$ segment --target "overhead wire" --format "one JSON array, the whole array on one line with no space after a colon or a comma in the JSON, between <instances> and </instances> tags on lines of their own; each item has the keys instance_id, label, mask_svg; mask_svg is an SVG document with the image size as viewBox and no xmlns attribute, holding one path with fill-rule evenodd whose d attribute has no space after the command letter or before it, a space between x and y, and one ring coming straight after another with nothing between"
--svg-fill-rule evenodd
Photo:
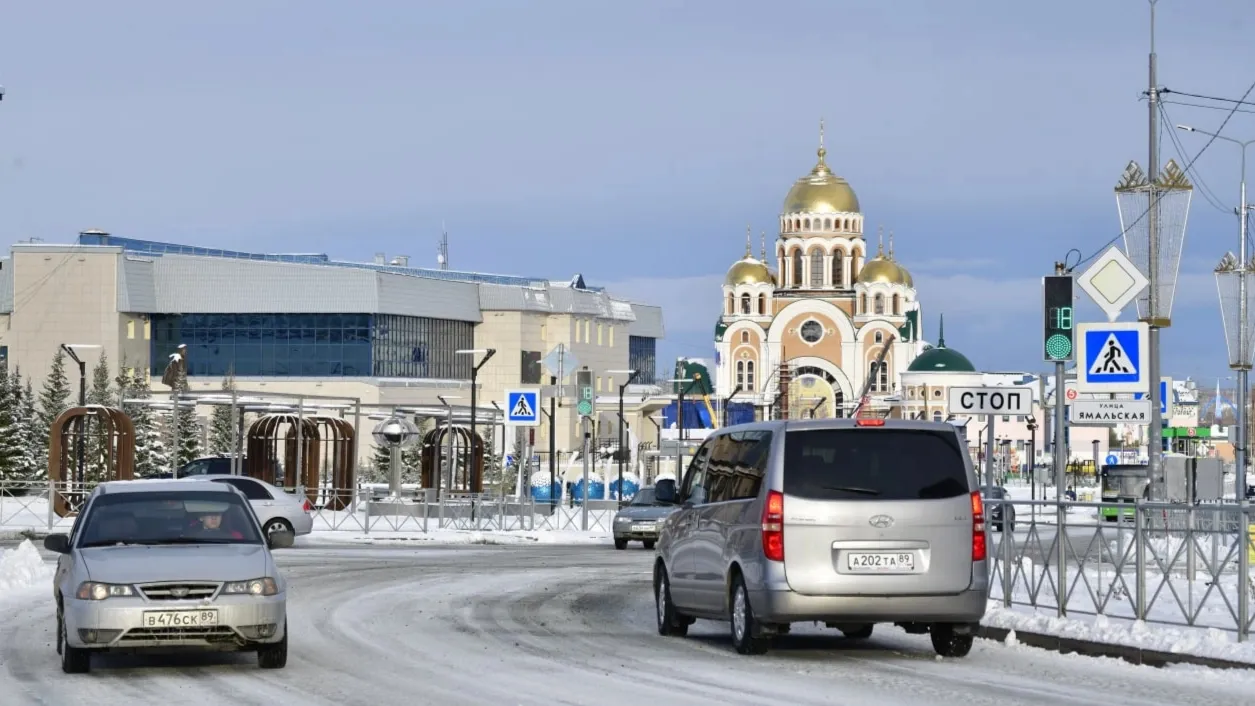
<instances>
[{"instance_id":1,"label":"overhead wire","mask_svg":"<svg viewBox=\"0 0 1255 706\"><path fill-rule=\"evenodd\" d=\"M1065 256L1064 263L1065 269L1069 272L1097 257L1108 248L1126 235L1132 228L1143 220L1152 210L1156 209L1166 192L1155 192L1157 194L1150 205L1135 219L1130 223L1116 236L1112 238L1087 257L1082 258L1069 267L1067 261L1073 252L1081 255L1080 249L1072 248ZM1234 105L1215 132L1203 146L1185 166L1185 172L1189 172L1197 161L1211 146L1237 111L1239 105L1246 104L1246 99L1255 89L1255 82L1252 82L1239 101L1232 101ZM1183 93L1179 95L1188 95L1205 99L1210 97Z\"/></svg>"},{"instance_id":2,"label":"overhead wire","mask_svg":"<svg viewBox=\"0 0 1255 706\"><path fill-rule=\"evenodd\" d=\"M1218 198L1206 183L1196 167L1192 167L1187 172L1198 186L1206 201L1214 208L1222 213L1231 214L1231 209L1224 207ZM1162 131L1169 135L1169 139L1173 146L1178 156L1182 161L1186 161L1186 151L1175 129L1166 128ZM1159 109L1162 120L1161 125L1165 124L1171 126L1173 124L1164 107L1160 104Z\"/></svg>"}]
</instances>

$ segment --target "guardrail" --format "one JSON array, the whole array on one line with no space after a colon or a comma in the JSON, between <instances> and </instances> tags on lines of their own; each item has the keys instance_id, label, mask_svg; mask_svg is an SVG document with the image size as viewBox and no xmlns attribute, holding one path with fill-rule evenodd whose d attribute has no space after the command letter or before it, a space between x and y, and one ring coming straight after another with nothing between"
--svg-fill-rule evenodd
<instances>
[{"instance_id":1,"label":"guardrail","mask_svg":"<svg viewBox=\"0 0 1255 706\"><path fill-rule=\"evenodd\" d=\"M1007 607L1025 606L1054 611L1057 616L1097 615L1184 627L1207 628L1236 632L1239 641L1247 639L1253 626L1251 599L1255 589L1250 570L1255 561L1255 542L1250 528L1255 522L1255 505L1229 503L1187 505L1147 502L1124 504L986 499L986 518L990 529L989 558L991 597ZM1004 531L992 531L995 508L1000 509ZM1014 507L1014 526L1009 522Z\"/></svg>"},{"instance_id":2,"label":"guardrail","mask_svg":"<svg viewBox=\"0 0 1255 706\"><path fill-rule=\"evenodd\" d=\"M617 501L589 500L586 508L579 502L535 502L529 496L521 499L495 494L445 493L439 496L430 489L405 489L396 498L371 486L346 491L325 487L312 494L302 487L284 489L287 493L300 497L310 497L314 531L381 532L428 532L440 530L496 531L500 532L571 531L609 532L619 505ZM55 488L48 482L26 482L0 481L0 530L69 530L76 511L95 484L58 484ZM68 513L62 517L48 498L64 499Z\"/></svg>"}]
</instances>

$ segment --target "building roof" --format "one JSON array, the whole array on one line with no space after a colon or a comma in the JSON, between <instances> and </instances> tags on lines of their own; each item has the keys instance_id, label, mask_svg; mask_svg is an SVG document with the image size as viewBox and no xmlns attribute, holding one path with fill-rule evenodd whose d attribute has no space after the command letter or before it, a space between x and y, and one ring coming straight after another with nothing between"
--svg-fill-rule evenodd
<instances>
[{"instance_id":1,"label":"building roof","mask_svg":"<svg viewBox=\"0 0 1255 706\"><path fill-rule=\"evenodd\" d=\"M859 202L853 189L845 179L833 173L826 163L826 150L823 146L821 133L821 143L817 152L818 160L814 168L806 175L797 180L786 196L782 210L784 214L799 213L861 213Z\"/></svg>"},{"instance_id":2,"label":"building roof","mask_svg":"<svg viewBox=\"0 0 1255 706\"><path fill-rule=\"evenodd\" d=\"M908 372L976 372L975 368L968 358L956 350L946 348L944 340L944 314L941 319L938 342L936 346L928 348L918 356L914 360L908 368Z\"/></svg>"}]
</instances>

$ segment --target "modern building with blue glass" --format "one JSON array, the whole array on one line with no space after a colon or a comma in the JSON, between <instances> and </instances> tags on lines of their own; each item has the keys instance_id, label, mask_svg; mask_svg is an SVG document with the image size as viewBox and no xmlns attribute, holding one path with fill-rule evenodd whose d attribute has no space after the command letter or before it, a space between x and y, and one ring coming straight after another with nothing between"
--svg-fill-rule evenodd
<instances>
[{"instance_id":1,"label":"modern building with blue glass","mask_svg":"<svg viewBox=\"0 0 1255 706\"><path fill-rule=\"evenodd\" d=\"M550 373L539 362L559 344L595 373L598 390L609 395L627 376L609 371L640 370L639 381L654 381L656 341L664 336L661 308L618 298L576 276L567 281L410 267L406 256L377 256L370 262L339 261L322 254L251 253L123 238L100 231L85 231L71 244L15 244L0 266L0 357L40 383L58 347L64 343L97 346L82 353L91 367L102 350L113 369L147 370L157 384L171 352L186 344L192 390L218 389L224 376L233 372L241 388L288 393L348 396L369 404L434 405L442 395L468 405L471 368L477 357L457 352L491 347L497 352L478 373L480 407L503 404L506 387L547 384ZM558 418L559 437L574 436L574 422L565 411Z\"/></svg>"}]
</instances>

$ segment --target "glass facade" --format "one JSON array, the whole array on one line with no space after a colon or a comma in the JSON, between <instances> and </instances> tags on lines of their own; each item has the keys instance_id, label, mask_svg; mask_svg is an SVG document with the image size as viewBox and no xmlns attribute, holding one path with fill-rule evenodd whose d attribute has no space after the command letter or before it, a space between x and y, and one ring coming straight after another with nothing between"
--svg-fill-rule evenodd
<instances>
[{"instance_id":1,"label":"glass facade","mask_svg":"<svg viewBox=\"0 0 1255 706\"><path fill-rule=\"evenodd\" d=\"M169 357L181 342L188 346L190 376L221 377L233 368L237 376L296 377L389 377L469 379L470 357L455 355L455 350L473 347L473 323L415 317L362 314L184 314L152 316L151 364L152 375L161 376Z\"/></svg>"},{"instance_id":2,"label":"glass facade","mask_svg":"<svg viewBox=\"0 0 1255 706\"><path fill-rule=\"evenodd\" d=\"M373 369L375 376L386 377L448 379L466 380L470 378L473 356L456 354L456 350L474 349L473 323L428 318L392 315L375 315Z\"/></svg>"},{"instance_id":3,"label":"glass facade","mask_svg":"<svg viewBox=\"0 0 1255 706\"><path fill-rule=\"evenodd\" d=\"M629 336L629 368L638 371L637 381L643 383L652 383L657 379L656 368L656 339L647 337Z\"/></svg>"}]
</instances>

